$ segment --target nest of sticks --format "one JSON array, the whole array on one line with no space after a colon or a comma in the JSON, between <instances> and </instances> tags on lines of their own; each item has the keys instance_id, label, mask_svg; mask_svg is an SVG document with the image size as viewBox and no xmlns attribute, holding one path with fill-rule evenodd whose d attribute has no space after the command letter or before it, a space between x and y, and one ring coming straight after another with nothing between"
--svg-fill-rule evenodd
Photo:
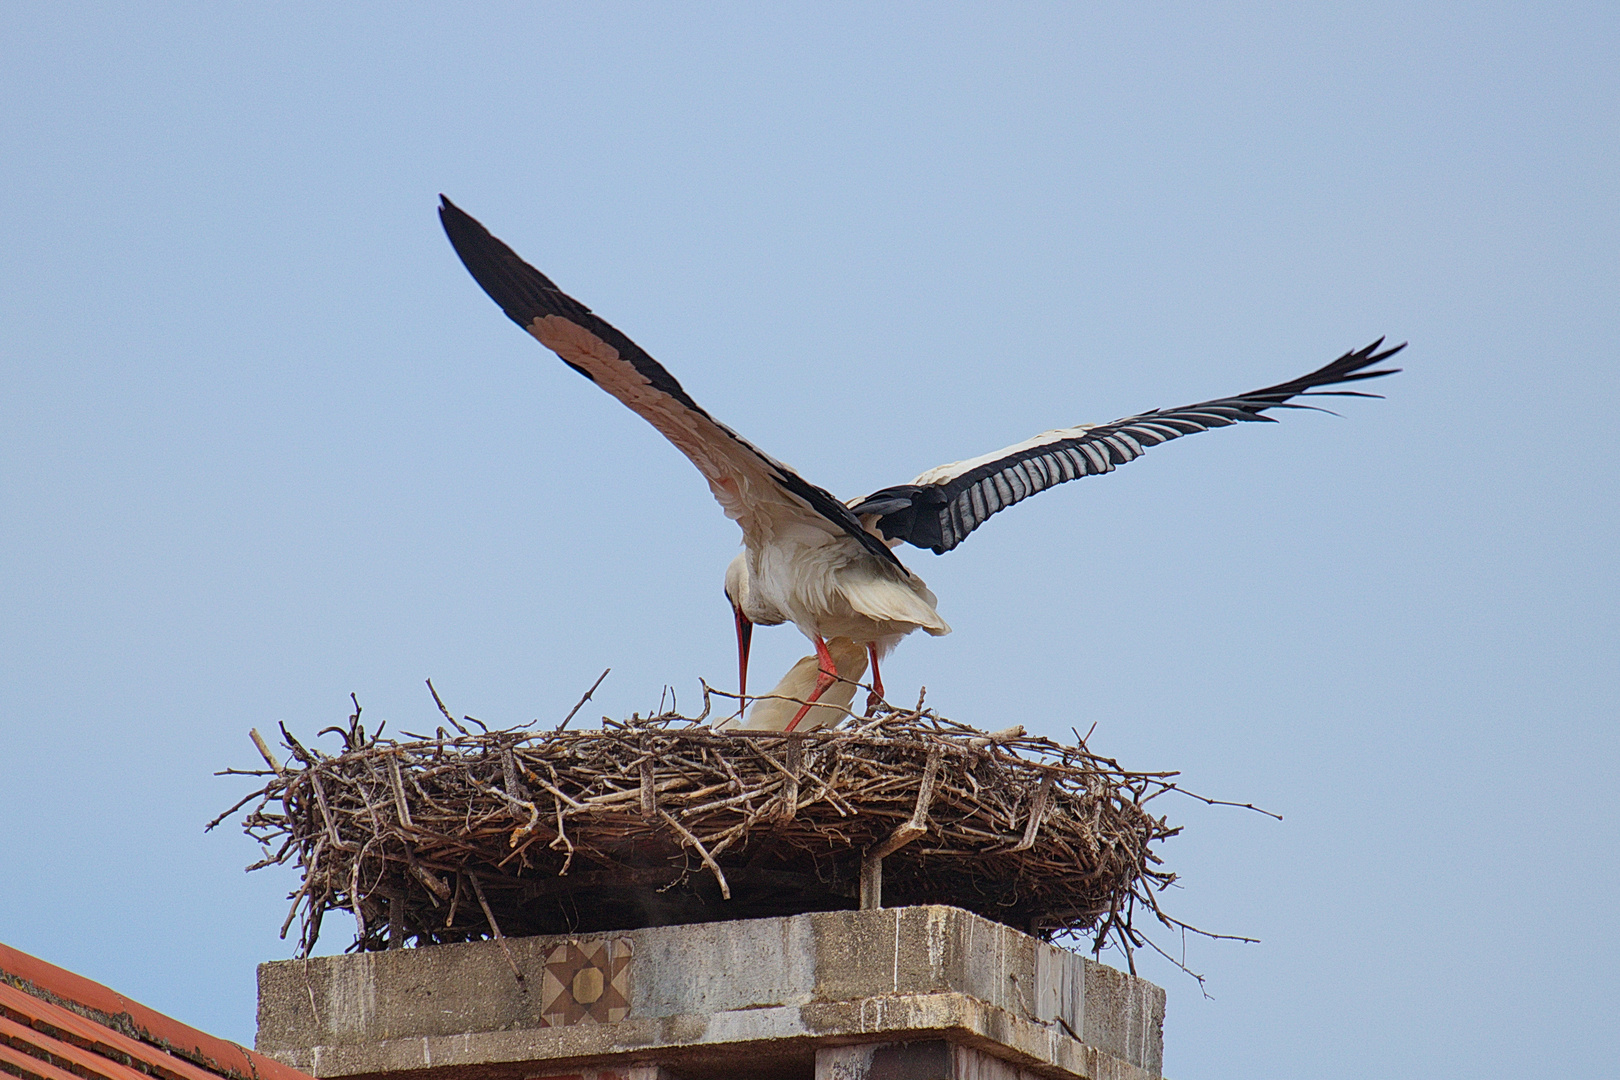
<instances>
[{"instance_id":1,"label":"nest of sticks","mask_svg":"<svg viewBox=\"0 0 1620 1080\"><path fill-rule=\"evenodd\" d=\"M990 735L917 706L806 734L722 731L671 713L577 730L473 730L449 719L457 730L397 739L366 733L357 705L346 726L325 729L342 737L341 753L314 750L282 727L287 764L252 733L267 768L224 772L263 778L264 784L208 827L249 806L242 827L264 847L264 858L247 869L296 864L302 876L281 934L300 920L300 956L313 950L327 914L341 910L354 920L353 951L525 935L574 933L923 902L958 906L1041 937L1086 936L1096 948L1152 945L1131 924L1145 910L1169 927L1192 929L1164 914L1156 897L1176 876L1162 868L1154 847L1179 831L1149 809L1151 800L1176 788L1173 773L1136 773L1090 751L1077 731L1072 746L1025 734L1020 727Z\"/></svg>"}]
</instances>

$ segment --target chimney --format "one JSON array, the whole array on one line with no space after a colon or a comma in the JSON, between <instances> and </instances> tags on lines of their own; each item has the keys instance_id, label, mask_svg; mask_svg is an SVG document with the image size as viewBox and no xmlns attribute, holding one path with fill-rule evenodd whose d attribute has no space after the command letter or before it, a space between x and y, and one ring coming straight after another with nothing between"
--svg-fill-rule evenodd
<instances>
[{"instance_id":1,"label":"chimney","mask_svg":"<svg viewBox=\"0 0 1620 1080\"><path fill-rule=\"evenodd\" d=\"M1161 1074L1164 991L1153 985L957 907L913 906L645 928L574 936L540 936L272 962L260 966L257 1050L323 1080L920 1080L1156 1080Z\"/></svg>"}]
</instances>

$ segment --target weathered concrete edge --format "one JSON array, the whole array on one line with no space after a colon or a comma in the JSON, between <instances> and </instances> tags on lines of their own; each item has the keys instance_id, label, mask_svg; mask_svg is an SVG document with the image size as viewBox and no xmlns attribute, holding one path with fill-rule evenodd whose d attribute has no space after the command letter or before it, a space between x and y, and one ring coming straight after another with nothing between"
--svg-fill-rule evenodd
<instances>
[{"instance_id":1,"label":"weathered concrete edge","mask_svg":"<svg viewBox=\"0 0 1620 1080\"><path fill-rule=\"evenodd\" d=\"M779 1049L785 1044L822 1045L871 1041L893 1034L910 1040L931 1035L963 1043L1025 1068L1097 1080L1153 1080L1153 1074L1069 1037L1058 1028L1022 1018L966 994L889 995L846 1001L727 1011L710 1015L631 1018L609 1025L587 1025L384 1040L365 1045L316 1046L303 1051L278 1051L270 1056L324 1080L377 1074L434 1073L471 1067L544 1061L548 1068L618 1059L626 1055L675 1060L685 1051L720 1048L745 1049L752 1043Z\"/></svg>"},{"instance_id":2,"label":"weathered concrete edge","mask_svg":"<svg viewBox=\"0 0 1620 1080\"><path fill-rule=\"evenodd\" d=\"M364 1048L389 1039L405 1042L465 1035L547 1029L538 998L510 978L508 951L532 979L554 946L611 937L631 938L639 974L632 979L631 1016L648 1022L832 1002L855 1002L872 997L956 992L1040 1024L1066 1020L1067 1030L1089 1046L1154 1073L1159 1069L1164 992L1151 984L963 910L937 904L862 912L822 912L775 918L647 928L566 938L537 937L271 962L259 966L259 1049L297 1053L311 1046Z\"/></svg>"}]
</instances>

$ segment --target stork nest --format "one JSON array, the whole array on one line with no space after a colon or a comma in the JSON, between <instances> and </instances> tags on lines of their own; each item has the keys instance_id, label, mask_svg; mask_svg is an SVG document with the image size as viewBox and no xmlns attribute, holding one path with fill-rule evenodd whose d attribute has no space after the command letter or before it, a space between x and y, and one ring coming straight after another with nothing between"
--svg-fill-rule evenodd
<instances>
[{"instance_id":1,"label":"stork nest","mask_svg":"<svg viewBox=\"0 0 1620 1080\"><path fill-rule=\"evenodd\" d=\"M561 934L856 908L881 858L881 904L951 904L1045 938L1075 934L1130 950L1145 943L1130 919L1144 909L1172 928L1155 896L1176 877L1162 868L1154 846L1180 831L1149 810L1150 800L1175 788L1174 773L1133 773L1089 750L1077 731L1073 746L1026 735L1020 727L990 735L918 707L807 734L720 731L672 713L584 730L439 730L436 737L381 738L364 730L357 705L341 735L343 751L323 754L280 728L292 760L284 766L253 732L268 769L224 771L267 780L209 827L256 801L242 823L266 856L248 870L291 862L302 872L281 936L301 917L300 955L310 954L327 914L343 908L355 921L354 951L522 935Z\"/></svg>"}]
</instances>

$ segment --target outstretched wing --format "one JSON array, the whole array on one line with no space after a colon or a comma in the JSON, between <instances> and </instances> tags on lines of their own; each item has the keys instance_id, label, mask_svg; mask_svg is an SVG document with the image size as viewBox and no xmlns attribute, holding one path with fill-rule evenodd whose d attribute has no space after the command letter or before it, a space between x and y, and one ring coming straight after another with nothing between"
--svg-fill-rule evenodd
<instances>
[{"instance_id":1,"label":"outstretched wing","mask_svg":"<svg viewBox=\"0 0 1620 1080\"><path fill-rule=\"evenodd\" d=\"M1174 409L1156 410L1109 423L1053 430L986 456L936 467L909 484L885 488L852 505L856 515L877 515L876 526L884 536L943 553L954 548L991 516L1049 487L1086 476L1109 472L1141 455L1147 448L1182 436L1245 421L1275 421L1263 412L1273 408L1317 408L1289 400L1299 396L1382 396L1355 391L1317 389L1396 373L1399 369L1365 370L1400 352L1405 343L1380 351L1382 337L1365 348L1350 352L1308 375L1254 392Z\"/></svg>"},{"instance_id":2,"label":"outstretched wing","mask_svg":"<svg viewBox=\"0 0 1620 1080\"><path fill-rule=\"evenodd\" d=\"M727 515L738 521L747 535L755 535L787 516L852 536L878 557L899 567L900 563L887 546L863 528L853 513L827 491L804 480L789 467L762 452L706 412L689 397L676 379L635 343L564 292L442 195L440 218L449 239L472 276L513 321L559 355L561 359L648 421L699 468Z\"/></svg>"}]
</instances>

